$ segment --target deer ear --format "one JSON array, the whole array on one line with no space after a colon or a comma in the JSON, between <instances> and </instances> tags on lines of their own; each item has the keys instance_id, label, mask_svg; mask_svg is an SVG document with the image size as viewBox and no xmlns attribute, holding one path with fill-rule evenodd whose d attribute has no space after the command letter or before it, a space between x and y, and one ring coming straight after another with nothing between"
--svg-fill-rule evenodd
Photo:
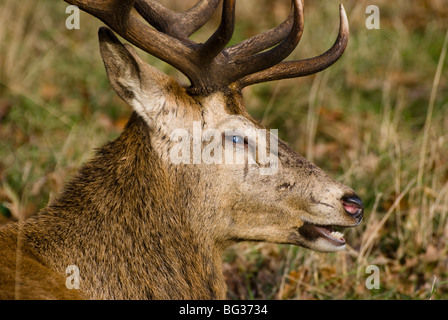
<instances>
[{"instance_id":1,"label":"deer ear","mask_svg":"<svg viewBox=\"0 0 448 320\"><path fill-rule=\"evenodd\" d=\"M123 44L120 41L110 29L103 27L99 31L100 52L104 63L109 80L116 93L138 113L144 118L149 125L153 124L155 115L160 107L159 103L166 93L163 85L168 81L169 77L159 71L146 63L139 57L135 49L131 45Z\"/></svg>"},{"instance_id":2,"label":"deer ear","mask_svg":"<svg viewBox=\"0 0 448 320\"><path fill-rule=\"evenodd\" d=\"M135 96L135 91L138 87L141 81L141 69L139 64L135 58L123 44L118 39L110 29L103 27L99 30L100 51L110 83L118 95L126 102L130 105Z\"/></svg>"}]
</instances>

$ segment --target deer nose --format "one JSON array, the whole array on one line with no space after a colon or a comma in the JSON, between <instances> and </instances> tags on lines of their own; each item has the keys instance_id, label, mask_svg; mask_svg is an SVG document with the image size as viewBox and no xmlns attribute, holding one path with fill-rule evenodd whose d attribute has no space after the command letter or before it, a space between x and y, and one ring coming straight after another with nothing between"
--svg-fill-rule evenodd
<instances>
[{"instance_id":1,"label":"deer nose","mask_svg":"<svg viewBox=\"0 0 448 320\"><path fill-rule=\"evenodd\" d=\"M344 208L347 213L360 221L361 221L363 214L364 206L362 200L356 195L351 194L353 195L345 196L341 199L342 204Z\"/></svg>"}]
</instances>

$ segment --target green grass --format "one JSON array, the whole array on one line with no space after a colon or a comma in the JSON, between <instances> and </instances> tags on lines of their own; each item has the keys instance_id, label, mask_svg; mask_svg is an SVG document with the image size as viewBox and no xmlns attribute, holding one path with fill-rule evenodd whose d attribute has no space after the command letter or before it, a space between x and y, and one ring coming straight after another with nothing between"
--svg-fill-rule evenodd
<instances>
[{"instance_id":1,"label":"green grass","mask_svg":"<svg viewBox=\"0 0 448 320\"><path fill-rule=\"evenodd\" d=\"M448 299L448 83L448 61L443 55L448 13L441 1L369 1L341 0L347 10L351 33L349 45L342 59L329 69L315 76L256 85L245 89L244 94L249 112L266 126L279 130L279 135L297 151L312 160L332 176L357 190L366 205L365 219L361 225L345 234L350 247L344 253L320 254L293 246L243 243L229 249L224 258L224 269L229 285L229 298L265 299ZM85 14L81 14L81 30L65 29L65 2L50 0L7 0L0 3L0 219L17 218L32 215L63 187L64 183L91 154L95 148L119 135L131 111L115 94L108 83L99 53L96 33L101 23ZM291 58L311 57L325 51L334 41L338 26L337 3L328 1L306 1L304 37ZM243 39L277 25L284 18L289 7L289 1L243 0L237 2L237 26L234 41ZM371 4L379 5L381 15L381 30L368 30L365 26L365 7ZM381 289L368 291L365 286L365 269L370 263L380 267ZM149 55L142 55L154 66L177 77L178 72ZM195 35L195 39L205 39L217 24L218 14L211 23ZM177 9L186 9L187 4L177 2Z\"/></svg>"}]
</instances>

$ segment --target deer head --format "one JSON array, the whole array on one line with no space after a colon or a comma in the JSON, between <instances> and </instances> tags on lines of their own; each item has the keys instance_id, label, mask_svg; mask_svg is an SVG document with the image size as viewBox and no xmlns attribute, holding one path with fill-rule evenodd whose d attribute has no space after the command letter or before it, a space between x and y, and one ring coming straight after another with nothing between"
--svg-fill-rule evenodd
<instances>
[{"instance_id":1,"label":"deer head","mask_svg":"<svg viewBox=\"0 0 448 320\"><path fill-rule=\"evenodd\" d=\"M295 152L275 136L267 131L265 140L256 138L256 133L266 129L247 113L242 96L242 89L249 85L274 80L310 75L325 69L339 59L345 49L348 39L348 23L344 9L341 4L339 34L333 46L322 55L301 61L284 61L299 43L303 28L303 5L301 0L292 0L291 15L277 27L232 46L226 47L232 36L235 19L235 0L223 0L221 23L215 33L204 43L194 43L188 37L206 23L218 5L219 0L202 0L186 12L176 13L151 0L65 0L98 18L118 34L134 45L177 68L189 79L190 85L185 87L143 61L131 45L121 43L111 30L104 27L99 30L100 50L111 85L120 97L133 108L138 118L143 119L138 125L146 126L150 133L147 142L157 155L157 160L176 186L177 192L189 202L179 199L178 205L188 207L190 224L200 233L209 233L217 245L223 247L236 241L247 240L294 244L320 251L334 251L344 248L345 241L341 233L333 228L353 227L360 223L363 213L363 203L352 189L334 180L316 166ZM216 142L214 152L231 152L231 157L245 159L240 163L205 163L203 156L195 159L194 148L203 154L212 142ZM180 139L173 139L173 130L181 130L183 139L192 150L184 162L173 163L173 154L177 154ZM262 171L270 166L260 161L257 152L260 148L266 151L268 156L275 160L275 169L269 175ZM213 139L194 136L199 132L213 132ZM194 194L182 195L182 189L186 184Z\"/></svg>"}]
</instances>

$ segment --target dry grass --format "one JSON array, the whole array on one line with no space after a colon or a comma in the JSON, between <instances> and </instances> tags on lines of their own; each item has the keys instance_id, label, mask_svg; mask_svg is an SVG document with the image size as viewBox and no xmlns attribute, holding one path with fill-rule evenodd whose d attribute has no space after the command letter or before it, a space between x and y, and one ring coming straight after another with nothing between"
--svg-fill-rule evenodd
<instances>
[{"instance_id":1,"label":"dry grass","mask_svg":"<svg viewBox=\"0 0 448 320\"><path fill-rule=\"evenodd\" d=\"M448 130L447 27L448 13L443 0L369 1L341 0L348 13L351 31L350 43L341 61L323 73L310 77L264 84L245 89L246 102L251 113L269 128L278 128L280 136L296 149L338 179L358 191L367 206L363 224L345 234L350 246L346 251L332 254L320 254L292 246L243 243L229 249L225 256L225 273L229 282L229 298L302 299L439 299L448 298ZM0 3L0 210L2 219L28 216L47 203L50 197L61 189L65 181L91 154L93 149L118 135L130 111L115 95L109 87L98 52L96 33L100 23L83 14L80 30L70 31L65 28L65 3L61 1L6 0ZM337 32L337 3L326 1L306 1L305 32L294 58L303 58L318 54L330 46ZM283 19L289 7L288 1L247 0L238 2L236 41L276 25ZM378 4L381 15L381 29L367 30L365 8L371 4ZM365 285L367 265L379 266L381 288L368 290ZM178 76L171 68L147 55L148 62L169 73ZM164 0L177 9L185 9L190 1ZM194 36L199 39L208 35L217 23L216 16L207 29Z\"/></svg>"}]
</instances>

